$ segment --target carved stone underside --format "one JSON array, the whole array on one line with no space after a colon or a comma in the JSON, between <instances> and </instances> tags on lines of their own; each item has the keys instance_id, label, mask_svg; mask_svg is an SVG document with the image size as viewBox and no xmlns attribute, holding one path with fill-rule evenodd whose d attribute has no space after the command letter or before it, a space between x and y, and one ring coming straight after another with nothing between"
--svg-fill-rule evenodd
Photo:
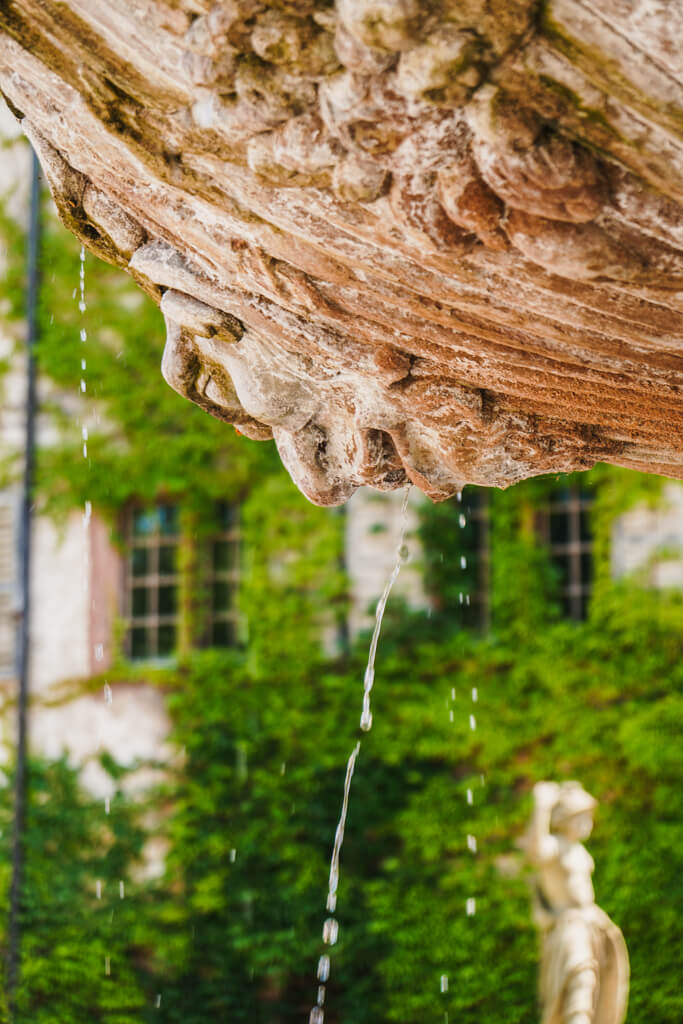
<instances>
[{"instance_id":1,"label":"carved stone underside","mask_svg":"<svg viewBox=\"0 0 683 1024\"><path fill-rule=\"evenodd\" d=\"M502 486L539 473L588 468L598 460L683 477L683 361L680 330L683 274L683 91L680 74L683 5L676 0L550 0L543 5L507 0L337 0L336 7L320 0L5 0L0 6L0 86L38 152L62 217L89 249L127 269L161 305L169 329L162 370L172 387L252 438L275 438L284 463L303 492L318 504L339 504L364 482L387 490L410 480L433 498L445 498L466 482Z\"/></svg>"}]
</instances>

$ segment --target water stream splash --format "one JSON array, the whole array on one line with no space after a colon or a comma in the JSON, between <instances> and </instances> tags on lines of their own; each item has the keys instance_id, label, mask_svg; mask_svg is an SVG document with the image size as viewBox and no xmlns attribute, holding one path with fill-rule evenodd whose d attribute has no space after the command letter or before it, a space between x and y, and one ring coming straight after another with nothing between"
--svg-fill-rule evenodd
<instances>
[{"instance_id":1,"label":"water stream splash","mask_svg":"<svg viewBox=\"0 0 683 1024\"><path fill-rule=\"evenodd\" d=\"M401 508L401 524L394 566L376 607L375 621L364 678L363 699L360 727L365 733L372 727L371 692L374 682L376 653L384 614L389 596L408 554L405 542L408 524L408 505L410 490L410 484L406 489ZM331 859L326 909L331 915L336 911L340 856L344 837L352 779L361 745L360 739L355 745L347 762L341 811L336 831ZM330 957L325 953L319 960L316 974L318 982L316 1004L311 1010L308 1024L323 1024L327 981L330 973ZM324 921L322 937L325 944L331 946L337 942L339 926L336 919L331 916Z\"/></svg>"},{"instance_id":2,"label":"water stream splash","mask_svg":"<svg viewBox=\"0 0 683 1024\"><path fill-rule=\"evenodd\" d=\"M395 563L376 608L375 617L375 624L370 645L367 666L365 671L364 682L363 704L360 722L360 728L364 731L369 731L372 725L372 716L370 704L370 696L374 682L376 654L380 632L388 598L403 564L407 560L408 553L405 543L408 521L408 503L410 492L410 486L406 488L401 510L401 523L399 540L396 552Z\"/></svg>"}]
</instances>

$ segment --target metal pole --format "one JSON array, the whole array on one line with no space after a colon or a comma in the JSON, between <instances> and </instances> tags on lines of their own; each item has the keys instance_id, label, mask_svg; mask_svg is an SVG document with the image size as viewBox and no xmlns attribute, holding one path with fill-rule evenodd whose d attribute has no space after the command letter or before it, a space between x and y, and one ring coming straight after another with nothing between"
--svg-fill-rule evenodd
<instances>
[{"instance_id":1,"label":"metal pole","mask_svg":"<svg viewBox=\"0 0 683 1024\"><path fill-rule=\"evenodd\" d=\"M39 270L40 244L40 167L36 156L32 153L32 174L27 263L26 313L27 327L27 365L25 443L23 492L19 539L20 591L17 632L17 739L14 816L7 970L7 987L11 1020L15 1020L15 996L20 977L21 957L21 921L27 786L27 718L29 683L31 521L35 452L36 386L35 347L38 336L38 321L37 312L40 277Z\"/></svg>"}]
</instances>

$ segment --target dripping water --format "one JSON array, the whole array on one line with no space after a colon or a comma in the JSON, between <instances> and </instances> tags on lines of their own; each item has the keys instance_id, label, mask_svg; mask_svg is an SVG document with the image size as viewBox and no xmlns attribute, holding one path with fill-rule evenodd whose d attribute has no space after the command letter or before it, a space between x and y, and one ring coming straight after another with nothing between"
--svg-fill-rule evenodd
<instances>
[{"instance_id":1,"label":"dripping water","mask_svg":"<svg viewBox=\"0 0 683 1024\"><path fill-rule=\"evenodd\" d=\"M410 492L410 484L406 489L401 508L401 522L394 566L376 607L375 621L364 678L362 711L360 721L360 730L367 732L372 728L371 693L374 682L376 653L384 614L389 596L408 554L405 542L408 524L408 503ZM341 811L336 831L331 859L326 910L331 915L336 911L340 856L344 837L352 779L361 744L359 739L351 752L347 762ZM316 1004L310 1011L309 1024L323 1024L326 987L330 972L330 956L325 954L319 958L316 975L318 982ZM338 939L339 925L335 917L330 916L323 922L322 941L329 946L335 945Z\"/></svg>"},{"instance_id":2,"label":"dripping water","mask_svg":"<svg viewBox=\"0 0 683 1024\"><path fill-rule=\"evenodd\" d=\"M364 679L363 703L360 724L360 728L364 731L369 731L372 725L372 715L370 705L370 696L374 681L376 652L383 618L390 593L399 574L402 564L406 561L408 553L405 544L405 537L407 529L408 505L410 486L405 492L401 510L401 524L399 541L396 552L395 564L377 605L375 616L375 622Z\"/></svg>"}]
</instances>

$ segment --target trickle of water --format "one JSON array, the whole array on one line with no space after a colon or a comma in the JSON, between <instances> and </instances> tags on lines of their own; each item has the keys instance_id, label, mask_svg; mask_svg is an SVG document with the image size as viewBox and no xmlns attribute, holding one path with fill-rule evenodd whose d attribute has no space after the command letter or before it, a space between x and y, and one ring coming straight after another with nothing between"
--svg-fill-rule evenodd
<instances>
[{"instance_id":1,"label":"trickle of water","mask_svg":"<svg viewBox=\"0 0 683 1024\"><path fill-rule=\"evenodd\" d=\"M454 713L452 709L449 712L449 718L450 722L454 722Z\"/></svg>"},{"instance_id":2,"label":"trickle of water","mask_svg":"<svg viewBox=\"0 0 683 1024\"><path fill-rule=\"evenodd\" d=\"M339 877L339 860L344 837L351 783L360 746L358 741L351 754L347 763L341 812L336 832L331 860L326 908L331 914L336 910L337 892ZM325 922L326 927L332 918Z\"/></svg>"},{"instance_id":3,"label":"trickle of water","mask_svg":"<svg viewBox=\"0 0 683 1024\"><path fill-rule=\"evenodd\" d=\"M454 700L456 699L456 690L455 688L451 688L451 699Z\"/></svg>"},{"instance_id":4,"label":"trickle of water","mask_svg":"<svg viewBox=\"0 0 683 1024\"><path fill-rule=\"evenodd\" d=\"M321 982L325 982L328 980L330 971L330 958L326 955L322 955L319 960L317 971L317 977Z\"/></svg>"},{"instance_id":5,"label":"trickle of water","mask_svg":"<svg viewBox=\"0 0 683 1024\"><path fill-rule=\"evenodd\" d=\"M381 627L389 595L400 572L401 567L407 559L409 553L405 543L405 539L408 523L408 505L410 490L410 486L406 488L401 510L401 525L394 566L377 605L375 615L375 624L369 650L369 654L364 679L363 703L360 724L360 728L364 731L369 731L372 725L372 715L370 705L370 695L374 683L376 654Z\"/></svg>"},{"instance_id":6,"label":"trickle of water","mask_svg":"<svg viewBox=\"0 0 683 1024\"><path fill-rule=\"evenodd\" d=\"M79 300L78 307L80 312L83 313L87 308L85 300L85 248L81 246L80 255L79 284Z\"/></svg>"},{"instance_id":7,"label":"trickle of water","mask_svg":"<svg viewBox=\"0 0 683 1024\"><path fill-rule=\"evenodd\" d=\"M406 489L401 508L401 524L394 566L376 607L375 621L364 678L362 711L360 719L360 728L367 733L372 725L370 695L374 683L376 654L382 622L388 598L402 566L407 560L409 553L405 543L408 521L409 485ZM341 811L336 831L330 867L326 910L331 914L336 911L340 855L344 837L351 784L360 747L359 740L352 751L347 762ZM325 944L332 946L337 942L339 926L335 917L328 917L323 924L322 938ZM325 994L325 985L318 985L317 1003L310 1012L309 1024L322 1024L324 1017L322 1006ZM326 981L329 975L330 961L328 956L322 956L318 963L318 981ZM285 774L283 762L281 773Z\"/></svg>"},{"instance_id":8,"label":"trickle of water","mask_svg":"<svg viewBox=\"0 0 683 1024\"><path fill-rule=\"evenodd\" d=\"M467 846L469 850L473 853L477 853L477 840L473 835L469 834L467 836Z\"/></svg>"},{"instance_id":9,"label":"trickle of water","mask_svg":"<svg viewBox=\"0 0 683 1024\"><path fill-rule=\"evenodd\" d=\"M122 879L119 883L119 896L122 901L125 897L125 885L123 880Z\"/></svg>"},{"instance_id":10,"label":"trickle of water","mask_svg":"<svg viewBox=\"0 0 683 1024\"><path fill-rule=\"evenodd\" d=\"M476 912L476 902L475 898L471 897L466 900L466 912L467 916L474 916Z\"/></svg>"},{"instance_id":11,"label":"trickle of water","mask_svg":"<svg viewBox=\"0 0 683 1024\"><path fill-rule=\"evenodd\" d=\"M448 991L449 984L447 975L443 974L440 978L440 992L443 993L449 992Z\"/></svg>"},{"instance_id":12,"label":"trickle of water","mask_svg":"<svg viewBox=\"0 0 683 1024\"><path fill-rule=\"evenodd\" d=\"M155 1008L159 1009L161 1007L162 997L160 993L156 995Z\"/></svg>"},{"instance_id":13,"label":"trickle of water","mask_svg":"<svg viewBox=\"0 0 683 1024\"><path fill-rule=\"evenodd\" d=\"M473 792L471 788L467 788L466 793L466 797L468 805L472 805L473 803Z\"/></svg>"},{"instance_id":14,"label":"trickle of water","mask_svg":"<svg viewBox=\"0 0 683 1024\"><path fill-rule=\"evenodd\" d=\"M322 936L325 943L329 945L333 945L336 943L338 936L338 922L333 918L328 918L324 921Z\"/></svg>"}]
</instances>

